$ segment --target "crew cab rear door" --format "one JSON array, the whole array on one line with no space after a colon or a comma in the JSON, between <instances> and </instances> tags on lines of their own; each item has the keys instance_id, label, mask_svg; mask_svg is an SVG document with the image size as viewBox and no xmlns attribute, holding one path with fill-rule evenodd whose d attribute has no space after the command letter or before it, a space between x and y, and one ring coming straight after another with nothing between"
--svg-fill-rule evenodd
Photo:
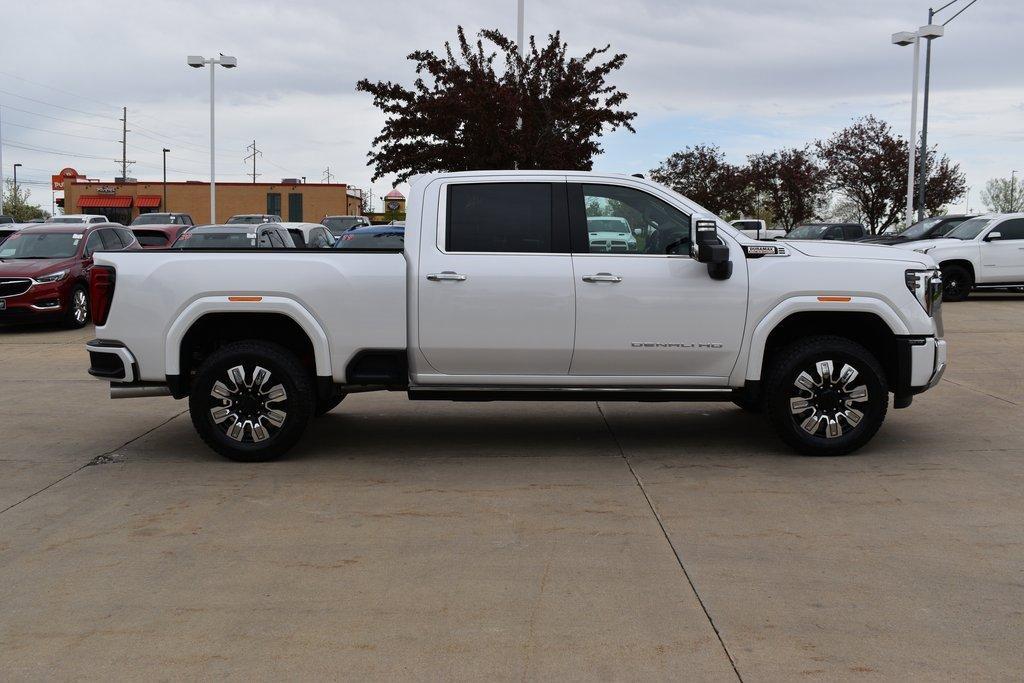
<instances>
[{"instance_id":1,"label":"crew cab rear door","mask_svg":"<svg viewBox=\"0 0 1024 683\"><path fill-rule=\"evenodd\" d=\"M576 339L570 375L617 378L627 382L643 376L680 378L678 382L708 387L724 385L737 359L742 342L747 306L747 270L740 247L729 241L734 266L731 278L717 281L708 275L708 267L689 257L691 215L661 197L656 196L645 186L624 180L595 182L569 183L569 201L576 294ZM586 218L594 215L625 217L633 237L626 252L607 252L591 242L586 231Z\"/></svg>"},{"instance_id":2,"label":"crew cab rear door","mask_svg":"<svg viewBox=\"0 0 1024 683\"><path fill-rule=\"evenodd\" d=\"M567 375L573 350L575 297L568 234L568 218L564 182L551 182L551 176L537 176L535 181L520 176L510 183L468 178L441 183L436 233L421 235L418 292L418 347L433 370L445 375Z\"/></svg>"},{"instance_id":3,"label":"crew cab rear door","mask_svg":"<svg viewBox=\"0 0 1024 683\"><path fill-rule=\"evenodd\" d=\"M1010 218L994 225L982 242L980 248L983 276L981 281L988 283L1010 282L1015 283L1024 282L1024 218Z\"/></svg>"}]
</instances>

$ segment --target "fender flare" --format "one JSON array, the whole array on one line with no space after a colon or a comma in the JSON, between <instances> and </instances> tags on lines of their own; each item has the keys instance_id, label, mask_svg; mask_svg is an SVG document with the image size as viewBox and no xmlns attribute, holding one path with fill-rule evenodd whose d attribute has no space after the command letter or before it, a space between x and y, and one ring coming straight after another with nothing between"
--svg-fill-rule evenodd
<instances>
[{"instance_id":1,"label":"fender flare","mask_svg":"<svg viewBox=\"0 0 1024 683\"><path fill-rule=\"evenodd\" d=\"M895 335L910 335L908 327L891 306L879 299L871 297L853 296L849 301L837 302L821 301L815 296L800 296L787 299L779 303L762 318L753 331L747 361L745 377L746 381L756 381L761 379L764 356L768 338L773 330L792 314L806 312L838 312L842 313L863 312L875 314L890 328Z\"/></svg>"},{"instance_id":2,"label":"fender flare","mask_svg":"<svg viewBox=\"0 0 1024 683\"><path fill-rule=\"evenodd\" d=\"M185 335L197 320L209 313L271 313L282 314L293 320L307 335L312 343L317 375L321 377L332 377L332 371L328 337L320 324L304 306L292 299L276 296L260 296L258 301L237 301L236 297L220 296L211 296L198 299L189 304L170 325L165 341L165 371L167 375L180 375L180 347Z\"/></svg>"}]
</instances>

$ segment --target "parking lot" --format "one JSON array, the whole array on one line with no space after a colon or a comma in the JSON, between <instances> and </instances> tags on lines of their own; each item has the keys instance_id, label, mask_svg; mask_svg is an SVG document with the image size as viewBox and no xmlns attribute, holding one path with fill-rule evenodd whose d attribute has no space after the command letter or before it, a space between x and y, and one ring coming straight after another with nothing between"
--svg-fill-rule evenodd
<instances>
[{"instance_id":1,"label":"parking lot","mask_svg":"<svg viewBox=\"0 0 1024 683\"><path fill-rule=\"evenodd\" d=\"M761 419L724 404L408 402L402 394L356 394L318 423L288 459L258 466L227 462L206 449L192 431L184 402L156 398L111 402L104 383L87 378L84 344L93 332L18 327L0 331L0 397L5 413L0 451L0 668L5 678L333 677L763 680L885 678L1019 679L1023 673L1021 625L1024 621L1024 355L1024 296L980 295L944 310L952 364L940 386L890 416L878 437L857 455L831 460L793 456Z\"/></svg>"}]
</instances>

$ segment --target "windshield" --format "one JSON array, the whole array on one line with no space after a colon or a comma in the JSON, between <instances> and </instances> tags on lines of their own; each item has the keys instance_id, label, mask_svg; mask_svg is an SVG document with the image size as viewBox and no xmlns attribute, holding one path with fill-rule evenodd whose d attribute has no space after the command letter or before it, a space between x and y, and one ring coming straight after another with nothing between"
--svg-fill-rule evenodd
<instances>
[{"instance_id":1,"label":"windshield","mask_svg":"<svg viewBox=\"0 0 1024 683\"><path fill-rule=\"evenodd\" d=\"M922 220L912 225L902 232L898 234L899 237L907 239L916 239L924 236L937 224L943 220L940 216Z\"/></svg>"},{"instance_id":2,"label":"windshield","mask_svg":"<svg viewBox=\"0 0 1024 683\"><path fill-rule=\"evenodd\" d=\"M178 238L172 247L187 249L191 248L212 249L228 249L251 248L256 246L255 233L239 232L203 232L191 231L185 233Z\"/></svg>"},{"instance_id":3,"label":"windshield","mask_svg":"<svg viewBox=\"0 0 1024 683\"><path fill-rule=\"evenodd\" d=\"M799 226L790 231L786 236L787 239L819 239L830 226L824 225L805 225Z\"/></svg>"},{"instance_id":4,"label":"windshield","mask_svg":"<svg viewBox=\"0 0 1024 683\"><path fill-rule=\"evenodd\" d=\"M69 258L74 256L77 252L79 244L83 236L79 233L16 233L6 240L0 247L0 259L26 259Z\"/></svg>"},{"instance_id":5,"label":"windshield","mask_svg":"<svg viewBox=\"0 0 1024 683\"><path fill-rule=\"evenodd\" d=\"M340 235L351 228L358 226L363 225L364 221L358 217L328 217L323 220L323 223L332 233L336 237Z\"/></svg>"},{"instance_id":6,"label":"windshield","mask_svg":"<svg viewBox=\"0 0 1024 683\"><path fill-rule=\"evenodd\" d=\"M980 217L967 220L945 235L947 238L951 238L963 240L971 240L977 237L987 226L991 222L991 218L984 218Z\"/></svg>"},{"instance_id":7,"label":"windshield","mask_svg":"<svg viewBox=\"0 0 1024 683\"><path fill-rule=\"evenodd\" d=\"M49 220L48 223L67 224L79 224L87 222L84 218L77 217L54 217Z\"/></svg>"},{"instance_id":8,"label":"windshield","mask_svg":"<svg viewBox=\"0 0 1024 683\"><path fill-rule=\"evenodd\" d=\"M256 216L234 216L228 219L227 224L260 224L268 222L263 215L258 215Z\"/></svg>"},{"instance_id":9,"label":"windshield","mask_svg":"<svg viewBox=\"0 0 1024 683\"><path fill-rule=\"evenodd\" d=\"M601 218L587 217L588 232L607 232L621 234L629 234L628 224L623 219L609 218Z\"/></svg>"},{"instance_id":10,"label":"windshield","mask_svg":"<svg viewBox=\"0 0 1024 683\"><path fill-rule=\"evenodd\" d=\"M402 249L404 244L404 231L389 231L387 232L377 232L369 233L351 232L343 234L333 247L339 249Z\"/></svg>"}]
</instances>

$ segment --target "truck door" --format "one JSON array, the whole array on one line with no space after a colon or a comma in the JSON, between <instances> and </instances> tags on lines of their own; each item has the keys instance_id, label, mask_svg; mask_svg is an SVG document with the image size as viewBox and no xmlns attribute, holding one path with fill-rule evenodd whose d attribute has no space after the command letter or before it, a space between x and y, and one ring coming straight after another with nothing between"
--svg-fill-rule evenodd
<instances>
[{"instance_id":1,"label":"truck door","mask_svg":"<svg viewBox=\"0 0 1024 683\"><path fill-rule=\"evenodd\" d=\"M747 268L738 245L732 244L734 268L729 280L711 280L706 266L689 257L691 215L638 187L610 184L569 184L569 199L576 295L576 339L570 375L613 377L666 376L686 378L698 385L724 385L736 361L742 341L747 305ZM629 253L603 253L591 248L585 228L587 216L622 216L633 238Z\"/></svg>"},{"instance_id":2,"label":"truck door","mask_svg":"<svg viewBox=\"0 0 1024 683\"><path fill-rule=\"evenodd\" d=\"M1002 221L994 226L981 245L981 259L983 270L983 281L987 283L1024 282L1024 219L1016 218ZM992 237L997 232L999 237Z\"/></svg>"},{"instance_id":3,"label":"truck door","mask_svg":"<svg viewBox=\"0 0 1024 683\"><path fill-rule=\"evenodd\" d=\"M575 295L568 232L568 216L564 182L551 183L549 177L542 182L453 182L441 186L437 234L421 234L418 292L418 347L431 367L439 373L449 375L567 375L573 350Z\"/></svg>"}]
</instances>

